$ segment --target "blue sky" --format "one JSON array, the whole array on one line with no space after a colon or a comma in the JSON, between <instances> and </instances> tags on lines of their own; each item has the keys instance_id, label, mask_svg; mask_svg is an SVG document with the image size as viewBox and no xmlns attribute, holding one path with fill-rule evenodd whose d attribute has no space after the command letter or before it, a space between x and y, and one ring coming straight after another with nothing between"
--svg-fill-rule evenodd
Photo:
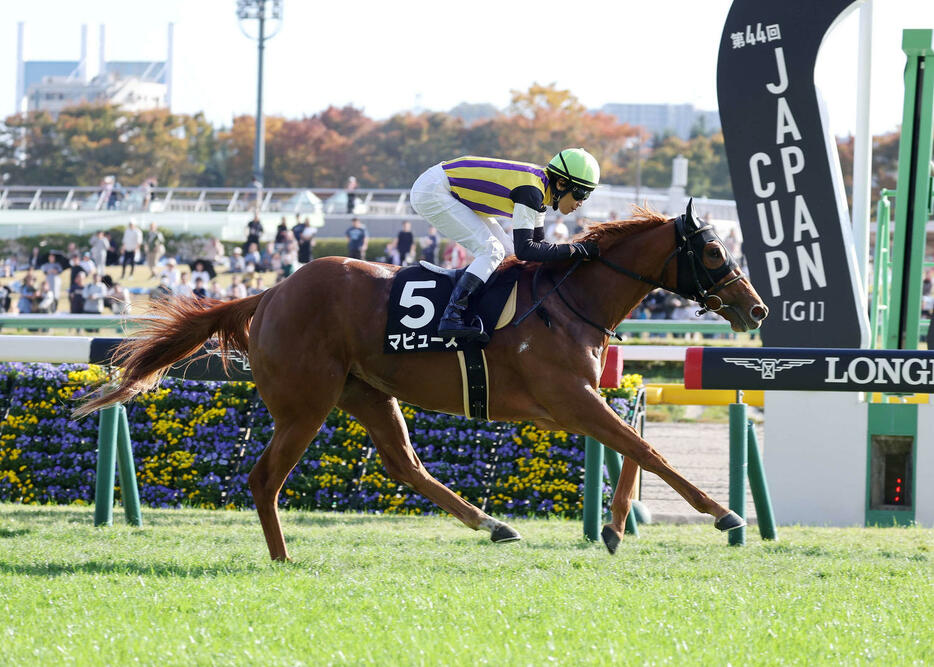
<instances>
[{"instance_id":1,"label":"blue sky","mask_svg":"<svg viewBox=\"0 0 934 667\"><path fill-rule=\"evenodd\" d=\"M716 109L716 59L723 23L731 3L727 0L586 1L574 3L473 0L468 5L417 0L327 3L308 0L284 0L284 21L280 33L267 44L265 111L300 118L332 105L354 104L376 119L417 106L444 111L463 101L506 106L512 89L526 90L532 82L551 83L570 90L590 108L608 103L690 103L701 109ZM162 0L150 4L131 0L33 0L6 8L0 31L0 43L7 52L0 66L0 114L12 113L15 87L16 22L26 21L26 60L76 60L80 52L80 24L88 23L90 73L97 70L99 23L107 26L107 58L113 60L153 60L165 58L167 23L175 22L174 110L184 112L204 111L215 124L228 124L235 115L254 112L256 89L256 48L238 29L234 0ZM934 0L875 0L874 16L872 129L876 133L896 128L901 116L903 54L900 48L901 28L934 28ZM827 38L816 75L827 102L833 132L846 135L855 125L855 103L858 12L852 14ZM459 15L450 9L468 6L472 9Z\"/></svg>"}]
</instances>

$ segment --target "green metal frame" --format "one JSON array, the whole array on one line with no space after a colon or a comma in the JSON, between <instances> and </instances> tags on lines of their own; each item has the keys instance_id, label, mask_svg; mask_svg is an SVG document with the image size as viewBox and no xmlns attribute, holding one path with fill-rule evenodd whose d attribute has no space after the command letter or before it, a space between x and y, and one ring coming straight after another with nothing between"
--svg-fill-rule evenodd
<instances>
[{"instance_id":1,"label":"green metal frame","mask_svg":"<svg viewBox=\"0 0 934 667\"><path fill-rule=\"evenodd\" d=\"M888 321L883 346L888 349L917 349L921 332L920 309L927 221L931 211L932 195L931 158L934 147L934 45L934 30L926 29L920 30L908 29L903 32L902 48L908 58L905 73L905 97L899 149L899 174L896 195L895 224L892 248L892 276L886 314Z\"/></svg>"},{"instance_id":2,"label":"green metal frame","mask_svg":"<svg viewBox=\"0 0 934 667\"><path fill-rule=\"evenodd\" d=\"M865 506L865 522L867 526L872 525L888 526L897 525L908 525L914 522L917 491L917 453L919 445L917 429L918 417L918 404L868 404L867 460ZM913 438L912 455L912 505L904 510L871 510L872 458L872 435L909 436Z\"/></svg>"}]
</instances>

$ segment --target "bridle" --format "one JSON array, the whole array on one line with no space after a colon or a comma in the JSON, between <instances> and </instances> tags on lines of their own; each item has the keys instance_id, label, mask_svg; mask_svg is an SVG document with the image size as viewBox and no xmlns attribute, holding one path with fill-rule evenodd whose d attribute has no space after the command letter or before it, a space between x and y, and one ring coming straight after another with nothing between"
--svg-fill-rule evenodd
<instances>
[{"instance_id":1,"label":"bridle","mask_svg":"<svg viewBox=\"0 0 934 667\"><path fill-rule=\"evenodd\" d=\"M708 312L717 312L724 309L736 310L732 305L724 303L718 292L745 277L736 261L721 242L720 246L726 254L724 264L714 269L709 269L703 264L702 253L707 243L719 240L711 225L698 225L691 214L689 222L684 214L674 219L675 247L663 263L659 276L664 276L671 261L677 259L677 281L674 288L658 280L639 274L599 255L595 260L617 272L639 281L667 291L699 304L698 316ZM530 309L513 323L517 326L535 310L550 327L550 317L542 305L545 299L553 293L580 319L611 337L621 340L615 332L594 322L571 304L559 290L560 286L582 263L584 259L577 259L558 281L554 281L554 276L541 265L536 269L532 282L532 297L534 302ZM545 295L536 300L538 281L543 270L555 285Z\"/></svg>"}]
</instances>

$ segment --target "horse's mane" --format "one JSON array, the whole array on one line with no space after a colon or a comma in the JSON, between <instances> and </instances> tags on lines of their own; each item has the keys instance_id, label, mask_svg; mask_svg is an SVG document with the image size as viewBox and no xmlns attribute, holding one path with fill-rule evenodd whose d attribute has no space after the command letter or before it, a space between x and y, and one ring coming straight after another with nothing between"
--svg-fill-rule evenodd
<instances>
[{"instance_id":1,"label":"horse's mane","mask_svg":"<svg viewBox=\"0 0 934 667\"><path fill-rule=\"evenodd\" d=\"M589 224L583 231L575 235L570 241L579 242L587 240L596 240L602 251L609 245L622 239L656 227L668 222L668 218L656 211L639 206L633 206L633 217L623 220L594 223ZM511 254L500 266L504 269L516 264L538 265L536 262L523 262Z\"/></svg>"},{"instance_id":2,"label":"horse's mane","mask_svg":"<svg viewBox=\"0 0 934 667\"><path fill-rule=\"evenodd\" d=\"M571 240L575 242L594 240L600 245L601 249L605 249L607 244L611 242L616 242L623 238L651 229L667 222L668 218L656 211L639 206L633 206L633 217L625 220L612 221L590 224L581 232L575 235Z\"/></svg>"}]
</instances>

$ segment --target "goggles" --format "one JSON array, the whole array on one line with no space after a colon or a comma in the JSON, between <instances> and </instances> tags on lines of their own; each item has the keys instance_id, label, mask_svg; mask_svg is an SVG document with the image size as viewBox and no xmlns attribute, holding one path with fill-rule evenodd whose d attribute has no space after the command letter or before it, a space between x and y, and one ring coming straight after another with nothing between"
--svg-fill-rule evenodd
<instances>
[{"instance_id":1,"label":"goggles","mask_svg":"<svg viewBox=\"0 0 934 667\"><path fill-rule=\"evenodd\" d=\"M593 191L589 189L578 187L573 187L570 191L574 200L579 201L587 200Z\"/></svg>"}]
</instances>

